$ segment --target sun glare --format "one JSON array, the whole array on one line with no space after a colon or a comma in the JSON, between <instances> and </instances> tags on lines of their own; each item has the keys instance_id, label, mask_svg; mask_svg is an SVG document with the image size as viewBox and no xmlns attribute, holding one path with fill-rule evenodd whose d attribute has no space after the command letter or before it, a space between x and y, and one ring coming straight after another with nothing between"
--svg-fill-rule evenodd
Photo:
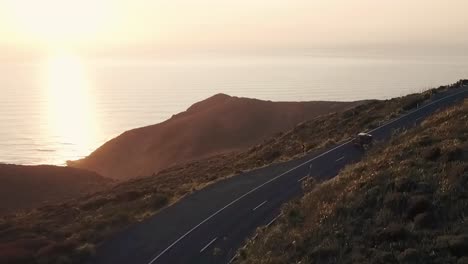
<instances>
[{"instance_id":1,"label":"sun glare","mask_svg":"<svg viewBox=\"0 0 468 264\"><path fill-rule=\"evenodd\" d=\"M57 155L71 159L76 159L88 154L95 146L95 140L98 130L96 119L93 114L94 110L94 100L91 88L86 76L86 72L83 64L79 58L70 54L63 53L50 57L47 61L45 67L45 89L47 94L49 126L50 132L63 144L69 144L73 145L73 153L61 153L64 155Z\"/></svg>"}]
</instances>

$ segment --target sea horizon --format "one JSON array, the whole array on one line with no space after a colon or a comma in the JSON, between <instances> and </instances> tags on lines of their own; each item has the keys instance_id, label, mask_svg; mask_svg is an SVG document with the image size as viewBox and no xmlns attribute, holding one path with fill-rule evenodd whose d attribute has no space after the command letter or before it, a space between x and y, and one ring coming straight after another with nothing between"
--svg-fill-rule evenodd
<instances>
[{"instance_id":1,"label":"sea horizon","mask_svg":"<svg viewBox=\"0 0 468 264\"><path fill-rule=\"evenodd\" d=\"M159 123L186 109L192 104L218 93L223 93L234 96L276 101L351 101L371 99L386 99L405 95L452 83L465 77L468 70L468 60L462 56L393 56L378 55L356 56L332 55L231 56L206 57L200 56L172 59L168 58L86 59L70 54L59 54L39 61L27 62L0 61L0 68L4 74L0 78L0 85L3 89L3 95L0 99L0 162L27 165L45 164L64 165L66 161L83 158L107 141L127 130Z\"/></svg>"}]
</instances>

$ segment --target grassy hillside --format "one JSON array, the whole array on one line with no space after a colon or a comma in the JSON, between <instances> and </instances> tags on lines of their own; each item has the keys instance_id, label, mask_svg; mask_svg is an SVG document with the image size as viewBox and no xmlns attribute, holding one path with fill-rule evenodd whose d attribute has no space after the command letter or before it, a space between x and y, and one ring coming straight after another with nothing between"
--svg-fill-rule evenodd
<instances>
[{"instance_id":1,"label":"grassy hillside","mask_svg":"<svg viewBox=\"0 0 468 264\"><path fill-rule=\"evenodd\" d=\"M135 222L140 221L154 214L159 210L184 196L213 182L236 174L242 171L248 170L302 155L307 151L312 151L345 139L349 136L368 127L376 126L380 120L387 120L413 108L418 104L430 99L431 95L451 87L443 87L420 94L412 95L390 100L370 102L344 113L327 115L298 125L293 130L276 136L245 151L217 156L165 169L154 175L122 183L108 190L84 198L34 210L25 214L9 216L0 220L0 260L7 259L12 263L16 260L20 263L33 263L38 262L61 263L65 262L79 263L94 252L96 246L111 234ZM340 130L336 129L338 123L342 124ZM336 133L330 134L333 129Z\"/></svg>"},{"instance_id":2,"label":"grassy hillside","mask_svg":"<svg viewBox=\"0 0 468 264\"><path fill-rule=\"evenodd\" d=\"M79 169L44 165L40 166L25 166L4 164L0 164L0 215L20 210L31 209L47 203L55 203L69 199L74 198L103 189L111 184L112 180L103 177L93 172Z\"/></svg>"},{"instance_id":3,"label":"grassy hillside","mask_svg":"<svg viewBox=\"0 0 468 264\"><path fill-rule=\"evenodd\" d=\"M304 197L283 207L279 221L268 229L259 230L259 237L249 242L246 248L240 251L239 263L468 263L468 224L466 216L468 209L468 100L462 105L437 114L424 122L421 126L393 139L390 143L376 148L361 162L348 167L334 179L322 184L306 183L308 190Z\"/></svg>"},{"instance_id":4,"label":"grassy hillside","mask_svg":"<svg viewBox=\"0 0 468 264\"><path fill-rule=\"evenodd\" d=\"M358 105L364 102L275 102L244 98L233 97L223 94L219 94L195 104L186 111L176 115L163 123L128 131L106 143L84 159L73 162L69 162L69 166L93 170L104 176L122 180L150 174L171 166L205 158L218 154L244 150L250 146L272 136L281 131L286 131L292 128L298 123L325 114L342 111Z\"/></svg>"}]
</instances>

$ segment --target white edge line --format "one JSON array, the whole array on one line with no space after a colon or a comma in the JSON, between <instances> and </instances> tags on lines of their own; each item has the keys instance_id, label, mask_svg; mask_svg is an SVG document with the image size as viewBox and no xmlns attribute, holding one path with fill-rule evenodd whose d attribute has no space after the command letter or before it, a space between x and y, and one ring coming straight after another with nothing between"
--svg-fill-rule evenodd
<instances>
[{"instance_id":1,"label":"white edge line","mask_svg":"<svg viewBox=\"0 0 468 264\"><path fill-rule=\"evenodd\" d=\"M230 264L237 258L237 254L235 254L228 263L229 264Z\"/></svg>"},{"instance_id":2,"label":"white edge line","mask_svg":"<svg viewBox=\"0 0 468 264\"><path fill-rule=\"evenodd\" d=\"M262 206L266 203L267 203L267 200L266 200L251 210L254 211Z\"/></svg>"},{"instance_id":3,"label":"white edge line","mask_svg":"<svg viewBox=\"0 0 468 264\"><path fill-rule=\"evenodd\" d=\"M266 226L267 228L277 220L282 214L280 214L278 215L269 222ZM235 260L236 260L238 256L237 252L229 261L228 264L230 264ZM258 233L257 232L253 238L254 241L258 236Z\"/></svg>"},{"instance_id":4,"label":"white edge line","mask_svg":"<svg viewBox=\"0 0 468 264\"><path fill-rule=\"evenodd\" d=\"M375 132L375 131L380 129L391 124L400 120L414 113L426 108L439 102L458 95L464 93L468 92L466 91L463 91L456 93L439 99L432 102L419 108L412 111L403 115L396 119L392 120L385 124L369 131L369 133Z\"/></svg>"},{"instance_id":5,"label":"white edge line","mask_svg":"<svg viewBox=\"0 0 468 264\"><path fill-rule=\"evenodd\" d=\"M300 182L304 180L310 176L305 176L301 178L297 181Z\"/></svg>"},{"instance_id":6,"label":"white edge line","mask_svg":"<svg viewBox=\"0 0 468 264\"><path fill-rule=\"evenodd\" d=\"M209 242L206 246L201 249L200 252L201 253L205 250L212 244L217 240L217 237L215 238Z\"/></svg>"},{"instance_id":7,"label":"white edge line","mask_svg":"<svg viewBox=\"0 0 468 264\"><path fill-rule=\"evenodd\" d=\"M352 140L348 140L348 141L325 152L287 171L269 180L249 191L234 200L217 211L205 219L180 237L165 249L161 252L147 264L153 264L155 261L176 244L200 226L227 208L231 206L246 196L252 193L266 185L295 170L300 167L321 157L339 148L352 142Z\"/></svg>"},{"instance_id":8,"label":"white edge line","mask_svg":"<svg viewBox=\"0 0 468 264\"><path fill-rule=\"evenodd\" d=\"M276 221L281 215L280 213L279 215L272 219L266 226L267 227L268 227Z\"/></svg>"},{"instance_id":9,"label":"white edge line","mask_svg":"<svg viewBox=\"0 0 468 264\"><path fill-rule=\"evenodd\" d=\"M315 160L339 148L352 142L354 139L349 139L344 143L339 145L299 165L271 179L258 186L239 197L223 207L205 219L180 237L160 253L147 264L152 264L160 257L180 241L200 226L224 210L248 195L268 184L306 164ZM462 91L457 93L444 97L428 104L420 108L406 114L381 126L374 129L369 132L370 133L389 125L405 117L436 103L463 93L465 93L468 91Z\"/></svg>"}]
</instances>

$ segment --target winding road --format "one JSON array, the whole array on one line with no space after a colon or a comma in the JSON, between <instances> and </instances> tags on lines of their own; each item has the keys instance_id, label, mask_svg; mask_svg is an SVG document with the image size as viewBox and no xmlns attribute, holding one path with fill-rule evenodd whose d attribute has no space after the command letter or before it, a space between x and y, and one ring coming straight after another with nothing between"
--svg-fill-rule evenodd
<instances>
[{"instance_id":1,"label":"winding road","mask_svg":"<svg viewBox=\"0 0 468 264\"><path fill-rule=\"evenodd\" d=\"M302 193L301 182L311 175L319 181L327 180L336 176L343 167L362 158L363 152L354 147L352 141L310 154L298 159L247 172L213 184L184 198L175 204L163 210L152 218L131 227L118 234L99 247L93 263L100 264L109 264L210 263L231 263L237 250L255 231L256 227L273 224L279 214L281 205ZM434 95L430 102L369 132L379 141L387 140L400 129L417 125L437 110L444 108L462 100L468 95L468 87L465 86Z\"/></svg>"}]
</instances>

